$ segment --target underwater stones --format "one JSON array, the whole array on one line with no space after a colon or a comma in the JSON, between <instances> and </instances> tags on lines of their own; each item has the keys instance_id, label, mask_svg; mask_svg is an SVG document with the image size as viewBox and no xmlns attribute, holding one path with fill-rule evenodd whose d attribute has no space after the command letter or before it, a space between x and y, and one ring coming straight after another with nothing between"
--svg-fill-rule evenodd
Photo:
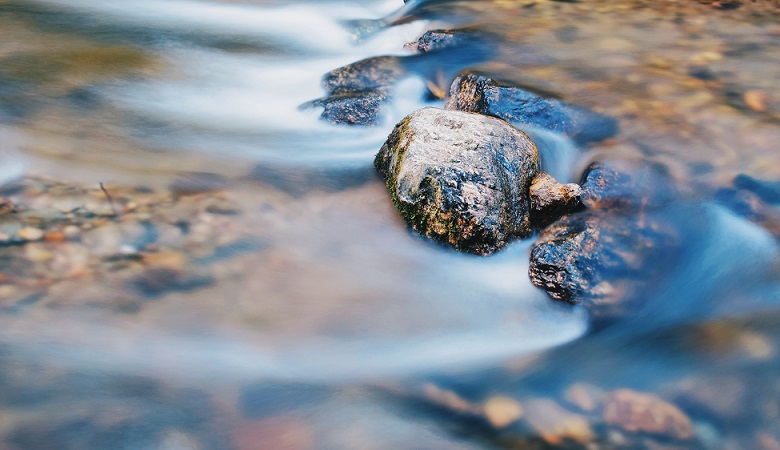
<instances>
[{"instance_id":1,"label":"underwater stones","mask_svg":"<svg viewBox=\"0 0 780 450\"><path fill-rule=\"evenodd\" d=\"M407 72L402 65L400 56L379 56L365 59L356 62L333 70L324 75L322 82L325 89L329 96L348 93L374 91L387 92L391 87L391 85Z\"/></svg>"},{"instance_id":2,"label":"underwater stones","mask_svg":"<svg viewBox=\"0 0 780 450\"><path fill-rule=\"evenodd\" d=\"M618 389L610 394L603 407L603 419L605 424L618 427L628 432L635 433L644 433L665 436L673 439L688 440L695 436L695 431L692 422L682 411L672 404L665 401L654 394L639 392L627 389Z\"/></svg>"},{"instance_id":3,"label":"underwater stones","mask_svg":"<svg viewBox=\"0 0 780 450\"><path fill-rule=\"evenodd\" d=\"M485 39L482 35L473 31L459 30L445 30L440 29L436 30L428 30L422 35L416 43L415 48L417 51L422 53L467 45L474 45L475 41L480 42Z\"/></svg>"},{"instance_id":4,"label":"underwater stones","mask_svg":"<svg viewBox=\"0 0 780 450\"><path fill-rule=\"evenodd\" d=\"M589 209L651 208L665 205L677 198L679 194L667 168L661 164L645 161L639 161L632 164L624 161L620 163L606 162L595 162L590 164L583 174L581 183L582 191L582 202Z\"/></svg>"},{"instance_id":5,"label":"underwater stones","mask_svg":"<svg viewBox=\"0 0 780 450\"><path fill-rule=\"evenodd\" d=\"M308 103L303 107L312 106L319 106L324 108L320 118L333 124L346 125L354 125L371 126L379 123L380 113L380 109L388 100L388 95L380 91L367 91L361 92L345 93L322 98Z\"/></svg>"},{"instance_id":6,"label":"underwater stones","mask_svg":"<svg viewBox=\"0 0 780 450\"><path fill-rule=\"evenodd\" d=\"M375 125L379 122L380 110L388 101L391 88L407 71L403 66L401 58L394 56L380 56L365 59L333 70L324 75L322 80L327 96L303 104L300 108L322 107L322 112L320 118L333 124L365 126Z\"/></svg>"},{"instance_id":7,"label":"underwater stones","mask_svg":"<svg viewBox=\"0 0 780 450\"><path fill-rule=\"evenodd\" d=\"M655 267L668 249L670 238L652 215L639 217L631 213L599 211L587 211L566 216L544 229L532 248L529 275L533 284L546 290L552 298L572 303L581 303L587 307L595 321L606 321L623 316L631 310L630 293L620 292L621 281L629 279L652 280Z\"/></svg>"},{"instance_id":8,"label":"underwater stones","mask_svg":"<svg viewBox=\"0 0 780 450\"><path fill-rule=\"evenodd\" d=\"M514 238L525 237L531 234L529 188L532 180L538 169L538 152L533 142L523 133L501 120L476 114L432 108L425 108L412 113L397 124L375 158L375 167L385 179L395 204L409 225L418 232L437 241L449 244L458 249L477 254L491 254Z\"/></svg>"},{"instance_id":9,"label":"underwater stones","mask_svg":"<svg viewBox=\"0 0 780 450\"><path fill-rule=\"evenodd\" d=\"M486 77L468 74L456 78L452 83L446 105L446 109L473 112L501 118L515 124L525 124L560 133L580 144L609 138L618 133L618 123L614 118L594 112L582 107L569 105L558 100L542 97L519 87L504 85Z\"/></svg>"},{"instance_id":10,"label":"underwater stones","mask_svg":"<svg viewBox=\"0 0 780 450\"><path fill-rule=\"evenodd\" d=\"M755 178L745 174L741 174L736 176L733 182L735 187L754 193L762 200L771 204L780 204L780 181L768 181Z\"/></svg>"},{"instance_id":11,"label":"underwater stones","mask_svg":"<svg viewBox=\"0 0 780 450\"><path fill-rule=\"evenodd\" d=\"M575 183L562 184L550 175L541 171L534 177L529 190L531 205L531 219L535 226L542 228L556 220L565 214L575 211L581 207L581 187Z\"/></svg>"}]
</instances>

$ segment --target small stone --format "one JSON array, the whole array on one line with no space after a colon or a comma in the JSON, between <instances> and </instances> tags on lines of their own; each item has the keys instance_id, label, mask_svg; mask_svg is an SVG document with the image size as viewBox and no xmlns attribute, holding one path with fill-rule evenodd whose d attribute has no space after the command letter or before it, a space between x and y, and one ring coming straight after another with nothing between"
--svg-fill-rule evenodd
<instances>
[{"instance_id":1,"label":"small stone","mask_svg":"<svg viewBox=\"0 0 780 450\"><path fill-rule=\"evenodd\" d=\"M664 205L678 197L676 187L667 167L661 164L647 161L639 161L631 162L625 161L620 163L614 162L594 162L585 170L580 184L582 188L581 197L582 203L589 209L617 209L626 208L639 209Z\"/></svg>"},{"instance_id":2,"label":"small stone","mask_svg":"<svg viewBox=\"0 0 780 450\"><path fill-rule=\"evenodd\" d=\"M169 190L176 196L184 196L193 195L224 190L228 187L228 180L223 176L217 174L205 172L190 172L179 175L169 186Z\"/></svg>"},{"instance_id":3,"label":"small stone","mask_svg":"<svg viewBox=\"0 0 780 450\"><path fill-rule=\"evenodd\" d=\"M344 93L318 99L302 105L303 108L310 107L322 107L323 111L320 118L333 124L348 125L373 126L379 124L381 107L385 105L389 98L387 94L379 91L368 91L366 92L356 92Z\"/></svg>"},{"instance_id":4,"label":"small stone","mask_svg":"<svg viewBox=\"0 0 780 450\"><path fill-rule=\"evenodd\" d=\"M523 409L520 403L512 398L503 396L495 396L488 399L484 405L484 414L489 423L496 428L504 428L515 422L523 416Z\"/></svg>"},{"instance_id":5,"label":"small stone","mask_svg":"<svg viewBox=\"0 0 780 450\"><path fill-rule=\"evenodd\" d=\"M531 202L531 220L537 227L542 228L558 219L563 215L577 210L581 205L581 187L575 183L562 184L546 173L541 172L534 177L531 184L529 193Z\"/></svg>"},{"instance_id":6,"label":"small stone","mask_svg":"<svg viewBox=\"0 0 780 450\"><path fill-rule=\"evenodd\" d=\"M601 404L604 393L601 389L591 385L583 383L578 383L573 385L565 392L564 397L567 402L584 412L590 413L596 410Z\"/></svg>"},{"instance_id":7,"label":"small stone","mask_svg":"<svg viewBox=\"0 0 780 450\"><path fill-rule=\"evenodd\" d=\"M743 95L743 100L746 106L752 110L758 112L767 112L766 100L766 96L763 92L752 90L748 90Z\"/></svg>"},{"instance_id":8,"label":"small stone","mask_svg":"<svg viewBox=\"0 0 780 450\"><path fill-rule=\"evenodd\" d=\"M0 299L10 298L14 293L15 293L16 289L13 285L0 285Z\"/></svg>"},{"instance_id":9,"label":"small stone","mask_svg":"<svg viewBox=\"0 0 780 450\"><path fill-rule=\"evenodd\" d=\"M373 91L387 93L395 82L406 73L401 57L393 56L380 56L364 59L331 71L324 76L322 83L329 96L348 93Z\"/></svg>"},{"instance_id":10,"label":"small stone","mask_svg":"<svg viewBox=\"0 0 780 450\"><path fill-rule=\"evenodd\" d=\"M143 262L147 265L160 268L164 268L176 270L181 270L186 266L187 260L183 253L171 251L164 251L166 252L148 253L143 255Z\"/></svg>"},{"instance_id":11,"label":"small stone","mask_svg":"<svg viewBox=\"0 0 780 450\"><path fill-rule=\"evenodd\" d=\"M527 420L531 426L545 442L551 445L559 445L568 440L572 440L581 444L588 444L593 440L594 434L588 421L585 417L568 411L550 399L535 399L525 402Z\"/></svg>"},{"instance_id":12,"label":"small stone","mask_svg":"<svg viewBox=\"0 0 780 450\"><path fill-rule=\"evenodd\" d=\"M52 232L47 232L44 237L45 240L51 242L60 242L64 241L66 238L66 234L60 231L50 231Z\"/></svg>"},{"instance_id":13,"label":"small stone","mask_svg":"<svg viewBox=\"0 0 780 450\"><path fill-rule=\"evenodd\" d=\"M0 216L16 211L15 205L9 200L4 198L0 198Z\"/></svg>"},{"instance_id":14,"label":"small stone","mask_svg":"<svg viewBox=\"0 0 780 450\"><path fill-rule=\"evenodd\" d=\"M432 404L459 414L470 415L474 415L478 414L478 407L462 397L456 392L442 388L432 383L426 383L422 388L422 393L425 399Z\"/></svg>"},{"instance_id":15,"label":"small stone","mask_svg":"<svg viewBox=\"0 0 780 450\"><path fill-rule=\"evenodd\" d=\"M675 406L665 401L656 395L634 391L627 389L618 389L610 394L605 402L603 413L603 420L608 425L614 426L631 433L645 433L659 435L681 440L687 440L693 438L695 433L692 423L688 416Z\"/></svg>"},{"instance_id":16,"label":"small stone","mask_svg":"<svg viewBox=\"0 0 780 450\"><path fill-rule=\"evenodd\" d=\"M26 246L24 250L25 256L29 261L38 262L40 263L45 262L52 260L54 256L52 252L47 249L46 247L41 244L31 244Z\"/></svg>"},{"instance_id":17,"label":"small stone","mask_svg":"<svg viewBox=\"0 0 780 450\"><path fill-rule=\"evenodd\" d=\"M65 236L69 238L72 237L76 236L81 233L81 229L77 226L73 225L68 225L62 231Z\"/></svg>"},{"instance_id":18,"label":"small stone","mask_svg":"<svg viewBox=\"0 0 780 450\"><path fill-rule=\"evenodd\" d=\"M41 239L44 235L44 231L38 228L30 227L24 227L17 233L19 237L25 240L30 241L36 241Z\"/></svg>"}]
</instances>

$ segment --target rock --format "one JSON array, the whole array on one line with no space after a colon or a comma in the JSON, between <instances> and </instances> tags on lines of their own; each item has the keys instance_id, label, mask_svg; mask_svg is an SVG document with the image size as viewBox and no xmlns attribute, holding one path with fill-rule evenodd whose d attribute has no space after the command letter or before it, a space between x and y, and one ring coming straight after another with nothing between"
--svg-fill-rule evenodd
<instances>
[{"instance_id":1,"label":"rock","mask_svg":"<svg viewBox=\"0 0 780 450\"><path fill-rule=\"evenodd\" d=\"M560 445L569 440L584 444L590 443L594 439L594 434L587 419L583 416L568 411L552 400L546 399L534 399L526 402L527 420L536 433L547 443L554 446Z\"/></svg>"},{"instance_id":2,"label":"rock","mask_svg":"<svg viewBox=\"0 0 780 450\"><path fill-rule=\"evenodd\" d=\"M566 216L546 228L532 248L529 275L533 284L546 290L551 297L573 303L582 303L589 309L594 320L607 320L625 315L631 308L631 296L618 288L626 280L650 282L663 259L674 247L673 237L665 232L663 226L655 221L653 216L640 216L603 211L587 211L582 213ZM639 289L639 283L634 283L634 289Z\"/></svg>"},{"instance_id":3,"label":"rock","mask_svg":"<svg viewBox=\"0 0 780 450\"><path fill-rule=\"evenodd\" d=\"M716 202L728 208L735 213L761 226L775 236L780 236L780 211L768 205L756 194L748 190L743 190L731 188L722 188L716 192L714 198Z\"/></svg>"},{"instance_id":4,"label":"rock","mask_svg":"<svg viewBox=\"0 0 780 450\"><path fill-rule=\"evenodd\" d=\"M27 241L36 241L42 239L44 235L44 231L38 228L30 227L25 227L18 231L18 236L23 239Z\"/></svg>"},{"instance_id":5,"label":"rock","mask_svg":"<svg viewBox=\"0 0 780 450\"><path fill-rule=\"evenodd\" d=\"M531 234L528 193L531 181L538 169L538 152L533 142L524 134L501 120L479 115L426 107L413 113L398 123L375 158L375 166L386 181L395 205L412 228L424 235L462 250L477 254L491 254L514 238L525 237Z\"/></svg>"},{"instance_id":6,"label":"rock","mask_svg":"<svg viewBox=\"0 0 780 450\"><path fill-rule=\"evenodd\" d=\"M495 396L488 399L484 405L484 415L487 421L495 428L504 428L515 422L523 416L523 407L514 399L509 397L499 396Z\"/></svg>"},{"instance_id":7,"label":"rock","mask_svg":"<svg viewBox=\"0 0 780 450\"><path fill-rule=\"evenodd\" d=\"M541 172L534 177L530 187L531 216L532 223L539 228L543 228L556 220L565 214L575 211L581 207L581 189L579 185L572 183L563 185L547 173Z\"/></svg>"},{"instance_id":8,"label":"rock","mask_svg":"<svg viewBox=\"0 0 780 450\"><path fill-rule=\"evenodd\" d=\"M305 165L301 164L289 165L265 162L255 166L247 176L248 180L265 184L295 197L299 197L314 191L336 192L348 189L353 189L376 180L376 173L368 166L352 166L343 164L335 165Z\"/></svg>"},{"instance_id":9,"label":"rock","mask_svg":"<svg viewBox=\"0 0 780 450\"><path fill-rule=\"evenodd\" d=\"M353 94L357 92L382 92L386 93L397 80L406 73L399 56L379 56L361 60L331 71L324 76L322 83L329 97L341 94Z\"/></svg>"},{"instance_id":10,"label":"rock","mask_svg":"<svg viewBox=\"0 0 780 450\"><path fill-rule=\"evenodd\" d=\"M225 190L229 187L229 180L225 177L218 174L206 172L190 172L181 174L169 185L169 189L174 196L184 196L195 195Z\"/></svg>"},{"instance_id":11,"label":"rock","mask_svg":"<svg viewBox=\"0 0 780 450\"><path fill-rule=\"evenodd\" d=\"M0 198L0 216L10 213L17 211L13 203L9 200L4 198Z\"/></svg>"},{"instance_id":12,"label":"rock","mask_svg":"<svg viewBox=\"0 0 780 450\"><path fill-rule=\"evenodd\" d=\"M661 164L647 161L637 161L632 164L625 162L620 163L612 162L593 162L584 172L581 183L582 191L581 197L584 205L590 209L617 209L621 208L644 209L662 206L677 198L678 194L667 168Z\"/></svg>"},{"instance_id":13,"label":"rock","mask_svg":"<svg viewBox=\"0 0 780 450\"><path fill-rule=\"evenodd\" d=\"M676 382L670 389L671 397L675 402L697 416L703 416L712 421L722 424L734 424L751 420L748 407L752 404L749 400L748 381L738 376L717 374L715 375L693 375Z\"/></svg>"},{"instance_id":14,"label":"rock","mask_svg":"<svg viewBox=\"0 0 780 450\"><path fill-rule=\"evenodd\" d=\"M583 383L576 383L567 389L564 394L564 399L570 404L580 410L587 413L593 412L600 407L604 394L602 390L595 386Z\"/></svg>"},{"instance_id":15,"label":"rock","mask_svg":"<svg viewBox=\"0 0 780 450\"><path fill-rule=\"evenodd\" d=\"M428 30L420 37L416 44L416 50L422 53L463 46L470 46L482 43L485 39L483 34L470 30L445 30L439 29L437 30Z\"/></svg>"},{"instance_id":16,"label":"rock","mask_svg":"<svg viewBox=\"0 0 780 450\"><path fill-rule=\"evenodd\" d=\"M354 125L371 126L379 124L380 114L380 109L388 100L388 95L382 91L376 90L374 91L367 91L344 93L318 99L302 105L303 108L310 107L322 107L323 111L320 118L333 124Z\"/></svg>"},{"instance_id":17,"label":"rock","mask_svg":"<svg viewBox=\"0 0 780 450\"><path fill-rule=\"evenodd\" d=\"M745 174L741 174L734 178L733 184L736 188L749 191L755 194L762 200L770 204L776 204L780 203L780 181L768 181L757 179Z\"/></svg>"},{"instance_id":18,"label":"rock","mask_svg":"<svg viewBox=\"0 0 780 450\"><path fill-rule=\"evenodd\" d=\"M605 115L594 112L582 107L572 106L558 100L542 97L520 87L504 85L486 77L468 74L456 78L452 83L445 109L480 113L504 119L514 124L529 125L560 133L580 144L610 138L618 133L618 124L616 120Z\"/></svg>"},{"instance_id":19,"label":"rock","mask_svg":"<svg viewBox=\"0 0 780 450\"><path fill-rule=\"evenodd\" d=\"M625 431L633 433L645 433L665 436L673 439L688 440L694 437L695 433L692 423L688 416L675 406L665 401L654 394L642 393L626 389L618 389L610 394L605 403L603 411L603 419L605 424L617 427Z\"/></svg>"}]
</instances>

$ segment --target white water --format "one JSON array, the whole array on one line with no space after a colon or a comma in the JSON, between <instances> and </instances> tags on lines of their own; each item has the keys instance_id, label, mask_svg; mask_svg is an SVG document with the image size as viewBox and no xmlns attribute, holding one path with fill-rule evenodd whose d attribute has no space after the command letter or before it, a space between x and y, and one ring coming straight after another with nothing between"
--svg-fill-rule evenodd
<instances>
[{"instance_id":1,"label":"white water","mask_svg":"<svg viewBox=\"0 0 780 450\"><path fill-rule=\"evenodd\" d=\"M4 343L18 345L17 355L60 363L79 370L113 371L185 379L218 379L224 381L275 379L317 381L404 376L456 367L463 369L532 353L576 339L587 327L582 309L560 308L530 284L527 275L529 242L519 243L489 260L446 251L410 236L400 223L390 236L379 235L347 211L320 224L307 217L293 217L276 245L289 246L290 254L312 254L308 247L327 246L342 248L362 242L365 247L345 261L306 261L279 276L292 284L320 274L320 265L331 266L331 277L304 299L291 299L287 314L305 323L307 302L315 302L335 284L356 285L357 296L375 292L386 303L373 309L357 302L348 306L351 320L362 323L363 333L282 336L237 326L233 337L205 325L204 336L167 330L164 316L151 323L92 323L63 311L39 312L33 317L15 317L2 329ZM344 20L381 17L400 5L398 0L354 4L312 3L277 6L174 0L105 2L86 0L38 0L42 4L95 17L103 23L236 38L260 45L272 45L276 51L232 52L189 42L186 37L148 50L164 63L165 71L158 76L112 82L99 88L99 93L119 109L152 122L169 125L161 132L141 128L133 134L152 147L180 149L181 157L194 150L214 156L257 161L281 161L290 164L369 165L395 122L423 105L424 82L414 76L395 85L393 102L384 109L381 125L370 128L352 128L329 125L319 120L317 110L300 110L299 105L324 95L320 80L325 72L370 56L407 54L401 45L418 38L427 27L423 22L390 28L365 41L354 43L350 31L340 25ZM539 131L554 166L568 173L573 146ZM430 328L411 333L396 324L398 315L432 315ZM383 330L385 312L395 317L391 331ZM368 201L390 201L385 195ZM382 219L392 223L394 214ZM233 307L225 297L225 308Z\"/></svg>"}]
</instances>

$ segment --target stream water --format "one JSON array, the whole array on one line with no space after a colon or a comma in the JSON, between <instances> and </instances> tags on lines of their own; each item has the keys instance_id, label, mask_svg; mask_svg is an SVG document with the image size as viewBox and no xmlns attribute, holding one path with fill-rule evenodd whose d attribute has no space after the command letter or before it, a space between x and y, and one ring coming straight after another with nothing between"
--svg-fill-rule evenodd
<instances>
[{"instance_id":1,"label":"stream water","mask_svg":"<svg viewBox=\"0 0 780 450\"><path fill-rule=\"evenodd\" d=\"M182 288L160 289L168 280L129 282L113 258L153 242L164 247L169 233L150 212L139 227L117 227L116 236L95 230L67 248L69 262L37 269L34 247L6 247L0 257L0 435L4 448L198 449L427 448L780 448L780 248L780 210L770 202L752 216L717 199L739 173L761 180L780 180L780 7L775 1L739 2L480 1L386 0L377 1L175 0L0 0L0 186L32 175L72 185L133 187L139 194L166 189L189 176L217 180L242 212L203 222L210 249L193 242L175 248L195 277ZM615 138L581 147L554 132L525 128L540 148L544 168L562 181L577 181L590 161L608 161L630 169L656 163L668 177L642 180L646 189L674 186L676 201L654 212L676 238L651 280L641 277L626 283L641 287L640 304L625 320L595 331L584 308L556 302L531 284L527 275L531 239L514 243L491 258L462 254L424 240L406 228L371 163L396 121L422 106L444 106L428 92L447 89L453 75L467 68L616 117L622 130ZM406 69L375 127L329 125L307 102L325 96L320 78L329 71L367 57L395 55ZM696 436L681 443L662 433L638 432L591 415L583 425L572 418L574 407L539 407L553 401L566 406L566 392L579 383L607 391L620 388L650 393L676 405L689 417ZM490 33L477 55L415 55L403 47L430 29L457 27ZM86 277L71 267L80 244L99 257ZM175 196L158 214L180 219L191 213ZM355 20L381 18L369 33L356 32ZM522 405L527 423L511 415ZM494 417L512 416L510 427Z\"/></svg>"}]
</instances>

